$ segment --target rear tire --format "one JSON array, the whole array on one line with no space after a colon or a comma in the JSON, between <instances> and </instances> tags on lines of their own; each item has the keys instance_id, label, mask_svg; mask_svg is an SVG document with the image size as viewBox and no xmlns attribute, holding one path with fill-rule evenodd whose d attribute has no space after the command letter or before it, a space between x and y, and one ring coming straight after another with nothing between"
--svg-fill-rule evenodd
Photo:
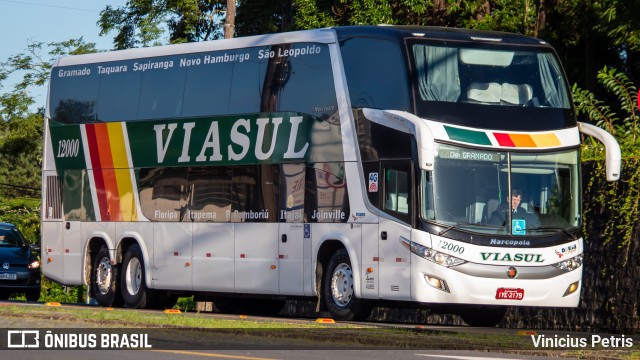
<instances>
[{"instance_id":1,"label":"rear tire","mask_svg":"<svg viewBox=\"0 0 640 360\"><path fill-rule=\"evenodd\" d=\"M326 306L333 319L346 321L355 320L365 320L370 314L373 307L371 302L356 297L354 289L355 286L353 276L350 259L346 249L340 249L333 254L329 262L324 278L322 295Z\"/></svg>"},{"instance_id":2,"label":"rear tire","mask_svg":"<svg viewBox=\"0 0 640 360\"><path fill-rule=\"evenodd\" d=\"M502 306L502 307L497 306L493 307L485 307L478 306L466 308L460 311L460 315L464 322L473 327L494 327L500 323L503 320L507 310L507 307Z\"/></svg>"},{"instance_id":3,"label":"rear tire","mask_svg":"<svg viewBox=\"0 0 640 360\"><path fill-rule=\"evenodd\" d=\"M107 247L103 244L95 255L91 275L91 289L94 297L100 306L106 307L121 306L122 304L122 298L119 287L120 282L118 280L118 269L116 265L112 265Z\"/></svg>"},{"instance_id":4,"label":"rear tire","mask_svg":"<svg viewBox=\"0 0 640 360\"><path fill-rule=\"evenodd\" d=\"M154 295L152 290L147 288L145 277L145 273L144 259L140 248L138 244L133 244L127 249L122 262L120 282L122 297L126 306L135 309L146 308L153 305Z\"/></svg>"}]
</instances>

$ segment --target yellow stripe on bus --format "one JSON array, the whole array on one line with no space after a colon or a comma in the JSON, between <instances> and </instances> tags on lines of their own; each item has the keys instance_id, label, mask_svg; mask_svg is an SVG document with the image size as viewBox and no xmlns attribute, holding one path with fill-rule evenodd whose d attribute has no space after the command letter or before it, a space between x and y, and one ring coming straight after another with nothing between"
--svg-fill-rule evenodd
<instances>
[{"instance_id":1,"label":"yellow stripe on bus","mask_svg":"<svg viewBox=\"0 0 640 360\"><path fill-rule=\"evenodd\" d=\"M120 201L121 221L137 221L137 211L130 172L131 171L126 150L125 141L122 128L122 123L112 122L107 124L109 138L116 179Z\"/></svg>"}]
</instances>

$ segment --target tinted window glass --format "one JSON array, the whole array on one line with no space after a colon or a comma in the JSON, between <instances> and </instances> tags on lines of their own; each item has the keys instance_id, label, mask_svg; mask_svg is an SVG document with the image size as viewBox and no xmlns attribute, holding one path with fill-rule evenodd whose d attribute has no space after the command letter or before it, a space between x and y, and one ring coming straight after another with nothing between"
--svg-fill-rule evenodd
<instances>
[{"instance_id":1,"label":"tinted window glass","mask_svg":"<svg viewBox=\"0 0 640 360\"><path fill-rule=\"evenodd\" d=\"M179 57L165 57L163 58L152 58L148 60L141 60L134 62L133 70L143 72L142 78L141 91L138 113L138 119L153 119L172 118L179 117L182 112L182 103L184 90L185 72L186 68L179 68Z\"/></svg>"},{"instance_id":2,"label":"tinted window glass","mask_svg":"<svg viewBox=\"0 0 640 360\"><path fill-rule=\"evenodd\" d=\"M393 109L410 111L409 86L407 82L407 71L400 47L393 42L379 39L367 38L352 38L341 42L341 50L352 108L362 108Z\"/></svg>"},{"instance_id":3,"label":"tinted window glass","mask_svg":"<svg viewBox=\"0 0 640 360\"><path fill-rule=\"evenodd\" d=\"M63 190L62 194L63 206L65 213L65 220L70 221L91 221L95 220L94 208L90 191L89 181L86 170L65 170L63 178Z\"/></svg>"},{"instance_id":4,"label":"tinted window glass","mask_svg":"<svg viewBox=\"0 0 640 360\"><path fill-rule=\"evenodd\" d=\"M411 161L408 160L404 161L390 161L382 163L382 174L380 174L385 177L380 179L382 183L383 195L382 199L384 211L406 222L410 222L411 204Z\"/></svg>"},{"instance_id":5,"label":"tinted window glass","mask_svg":"<svg viewBox=\"0 0 640 360\"><path fill-rule=\"evenodd\" d=\"M279 178L279 165L252 165L250 166L237 166L233 168L232 193L232 202L231 222L275 222L278 214Z\"/></svg>"},{"instance_id":6,"label":"tinted window glass","mask_svg":"<svg viewBox=\"0 0 640 360\"><path fill-rule=\"evenodd\" d=\"M117 121L136 120L138 111L138 102L140 94L140 87L142 72L139 71L133 72L133 62L121 62L98 65L97 69L100 74L100 85L98 102L97 117L97 121Z\"/></svg>"},{"instance_id":7,"label":"tinted window glass","mask_svg":"<svg viewBox=\"0 0 640 360\"><path fill-rule=\"evenodd\" d=\"M260 112L260 108L262 89L266 67L265 60L258 61L257 56L257 49L249 50L249 59L240 63L232 63L232 80L230 86L226 90L230 92L229 105L228 111L230 114L251 113L255 113Z\"/></svg>"},{"instance_id":8,"label":"tinted window glass","mask_svg":"<svg viewBox=\"0 0 640 360\"><path fill-rule=\"evenodd\" d=\"M280 204L280 211L278 217L280 222L304 222L304 203L305 181L305 164L282 164L281 167Z\"/></svg>"},{"instance_id":9,"label":"tinted window glass","mask_svg":"<svg viewBox=\"0 0 640 360\"><path fill-rule=\"evenodd\" d=\"M186 220L186 202L187 172L187 168L144 168L139 170L139 194L143 215L153 221L177 221Z\"/></svg>"},{"instance_id":10,"label":"tinted window glass","mask_svg":"<svg viewBox=\"0 0 640 360\"><path fill-rule=\"evenodd\" d=\"M203 55L200 66L192 66L187 69L186 77L184 103L182 117L188 117L212 115L221 115L229 113L229 97L230 93L233 64L229 63L211 63L211 55Z\"/></svg>"},{"instance_id":11,"label":"tinted window glass","mask_svg":"<svg viewBox=\"0 0 640 360\"><path fill-rule=\"evenodd\" d=\"M344 163L338 162L333 163L316 163L313 167L309 167L306 177L306 185L307 189L305 203L305 210L307 218L306 222L344 222L348 221L349 209L346 181L344 170Z\"/></svg>"},{"instance_id":12,"label":"tinted window glass","mask_svg":"<svg viewBox=\"0 0 640 360\"><path fill-rule=\"evenodd\" d=\"M189 169L189 217L191 221L202 222L228 222L230 217L232 198L232 167L228 166L221 167L195 167Z\"/></svg>"},{"instance_id":13,"label":"tinted window glass","mask_svg":"<svg viewBox=\"0 0 640 360\"><path fill-rule=\"evenodd\" d=\"M86 65L88 66L75 66L54 68L51 75L51 96L49 102L52 120L65 123L87 123L95 120L95 110L99 84L97 71L94 66Z\"/></svg>"},{"instance_id":14,"label":"tinted window glass","mask_svg":"<svg viewBox=\"0 0 640 360\"><path fill-rule=\"evenodd\" d=\"M369 120L363 115L361 111L357 111L355 116L359 142L359 147L362 160L367 161L385 159L406 159L412 157L412 151L413 135L375 123Z\"/></svg>"},{"instance_id":15,"label":"tinted window glass","mask_svg":"<svg viewBox=\"0 0 640 360\"><path fill-rule=\"evenodd\" d=\"M272 97L275 102L275 109L279 111L292 111L311 114L318 117L326 117L337 111L337 104L329 51L327 45L305 43L274 46L271 50L277 57L269 62L267 72L265 76L265 90L262 97Z\"/></svg>"},{"instance_id":16,"label":"tinted window glass","mask_svg":"<svg viewBox=\"0 0 640 360\"><path fill-rule=\"evenodd\" d=\"M24 242L16 229L0 229L0 247L11 247L24 246Z\"/></svg>"}]
</instances>

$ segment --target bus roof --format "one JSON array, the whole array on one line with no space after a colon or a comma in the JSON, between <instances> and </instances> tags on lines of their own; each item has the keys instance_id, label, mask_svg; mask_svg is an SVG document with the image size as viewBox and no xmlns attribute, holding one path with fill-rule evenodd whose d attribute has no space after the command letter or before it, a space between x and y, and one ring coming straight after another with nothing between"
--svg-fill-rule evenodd
<instances>
[{"instance_id":1,"label":"bus roof","mask_svg":"<svg viewBox=\"0 0 640 360\"><path fill-rule=\"evenodd\" d=\"M409 37L413 37L442 40L494 43L531 45L544 45L549 46L545 41L538 39L518 34L494 31L474 30L458 28L444 27L418 26L380 25L376 26L353 26L337 27L333 28L337 33L339 38L343 38L364 36L384 38L394 38L399 39Z\"/></svg>"},{"instance_id":2,"label":"bus roof","mask_svg":"<svg viewBox=\"0 0 640 360\"><path fill-rule=\"evenodd\" d=\"M266 46L285 43L304 42L329 43L336 42L335 32L328 28L320 29L289 32L234 38L191 43L160 46L143 48L136 48L99 53L66 56L58 60L53 66L65 66L143 58L204 52L243 48L257 46Z\"/></svg>"},{"instance_id":3,"label":"bus roof","mask_svg":"<svg viewBox=\"0 0 640 360\"><path fill-rule=\"evenodd\" d=\"M517 34L491 31L472 30L456 28L415 26L360 25L307 30L251 36L220 40L142 48L137 48L98 53L66 56L59 59L53 66L66 66L161 56L233 49L256 46L266 46L285 43L302 42L332 43L337 41L336 34L339 39L362 36L391 39L399 41L407 37L418 37L443 40L532 45L549 45L541 40Z\"/></svg>"}]
</instances>

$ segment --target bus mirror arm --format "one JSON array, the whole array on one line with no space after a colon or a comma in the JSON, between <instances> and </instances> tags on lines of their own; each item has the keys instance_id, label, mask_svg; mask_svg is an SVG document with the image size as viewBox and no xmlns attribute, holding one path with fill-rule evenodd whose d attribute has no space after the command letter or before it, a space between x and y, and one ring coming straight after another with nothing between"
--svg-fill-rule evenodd
<instances>
[{"instance_id":1,"label":"bus mirror arm","mask_svg":"<svg viewBox=\"0 0 640 360\"><path fill-rule=\"evenodd\" d=\"M621 164L621 151L619 145L614 137L606 131L596 126L582 122L578 122L579 131L584 134L594 137L605 145L606 157L606 181L614 181L619 180Z\"/></svg>"},{"instance_id":2,"label":"bus mirror arm","mask_svg":"<svg viewBox=\"0 0 640 360\"><path fill-rule=\"evenodd\" d=\"M410 113L394 110L385 110L383 112L386 118L392 123L400 125L397 129L405 128L417 139L417 153L420 169L429 171L433 169L435 158L435 139L432 131L426 121ZM366 109L365 114L369 119L375 118L376 110Z\"/></svg>"}]
</instances>

